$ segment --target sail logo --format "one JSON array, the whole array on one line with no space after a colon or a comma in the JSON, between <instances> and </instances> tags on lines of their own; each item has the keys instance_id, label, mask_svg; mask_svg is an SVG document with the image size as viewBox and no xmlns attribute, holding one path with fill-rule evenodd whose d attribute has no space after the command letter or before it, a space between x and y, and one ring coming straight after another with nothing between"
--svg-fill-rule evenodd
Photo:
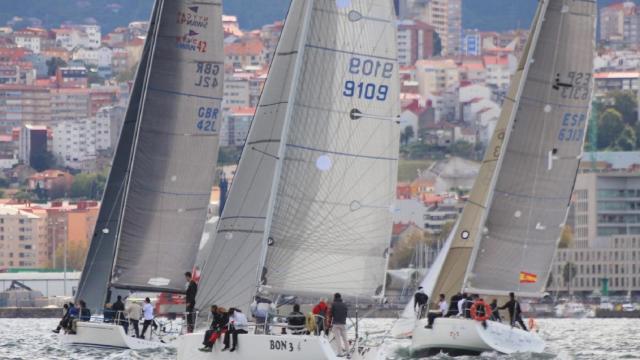
<instances>
[{"instance_id":1,"label":"sail logo","mask_svg":"<svg viewBox=\"0 0 640 360\"><path fill-rule=\"evenodd\" d=\"M206 29L208 26L209 17L197 14L198 7L191 7L188 12L179 11L177 14L177 24Z\"/></svg>"},{"instance_id":2,"label":"sail logo","mask_svg":"<svg viewBox=\"0 0 640 360\"><path fill-rule=\"evenodd\" d=\"M207 51L207 42L199 39L196 37L200 34L194 30L190 30L185 35L176 37L176 46L178 49L204 53Z\"/></svg>"}]
</instances>

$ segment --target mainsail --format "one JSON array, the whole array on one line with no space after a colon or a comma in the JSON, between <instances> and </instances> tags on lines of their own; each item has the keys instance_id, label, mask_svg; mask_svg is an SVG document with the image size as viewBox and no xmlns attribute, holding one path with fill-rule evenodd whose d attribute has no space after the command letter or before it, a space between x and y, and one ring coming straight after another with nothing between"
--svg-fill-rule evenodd
<instances>
[{"instance_id":1,"label":"mainsail","mask_svg":"<svg viewBox=\"0 0 640 360\"><path fill-rule=\"evenodd\" d=\"M385 0L356 0L347 2L331 0L293 0L260 103L250 131L220 224L212 253L204 269L197 301L202 306L215 303L227 306L247 306L261 281L264 290L280 294L328 294L338 291L347 296L372 297L383 287L387 248L390 236L399 144L399 129L395 119L399 112L399 88L392 3Z\"/></svg>"},{"instance_id":2,"label":"mainsail","mask_svg":"<svg viewBox=\"0 0 640 360\"><path fill-rule=\"evenodd\" d=\"M121 137L118 146L77 297L87 300L92 308L100 307L104 304L107 287L136 290L184 292L183 272L192 269L205 221L211 189L214 182L217 156L223 69L221 3L217 0L190 0L174 1L156 0L147 41L136 77Z\"/></svg>"},{"instance_id":3,"label":"mainsail","mask_svg":"<svg viewBox=\"0 0 640 360\"><path fill-rule=\"evenodd\" d=\"M544 288L554 254L566 217L584 141L587 115L591 98L596 4L592 1L558 0L542 0L539 5L528 43L503 106L503 110L473 189L451 240L451 246L432 295L443 293L450 296L461 290L502 296L513 290L521 295L540 296ZM520 282L520 276L524 273L538 279L533 282Z\"/></svg>"}]
</instances>

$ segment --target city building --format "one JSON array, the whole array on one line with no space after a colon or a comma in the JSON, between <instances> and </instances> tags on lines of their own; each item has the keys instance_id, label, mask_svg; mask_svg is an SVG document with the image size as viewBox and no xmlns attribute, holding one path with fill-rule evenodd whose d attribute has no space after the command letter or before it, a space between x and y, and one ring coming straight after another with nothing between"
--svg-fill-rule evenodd
<instances>
[{"instance_id":1,"label":"city building","mask_svg":"<svg viewBox=\"0 0 640 360\"><path fill-rule=\"evenodd\" d=\"M606 239L605 243L596 247L559 249L551 269L551 274L548 284L547 291L554 293L559 292L586 296L599 295L636 296L640 295L640 235L612 235ZM574 275L570 282L565 279L565 267L573 268L573 271L566 271L567 275ZM602 294L602 288L609 290L609 294Z\"/></svg>"},{"instance_id":2,"label":"city building","mask_svg":"<svg viewBox=\"0 0 640 360\"><path fill-rule=\"evenodd\" d=\"M88 84L88 73L86 68L82 67L61 67L57 69L56 76L56 83L58 87L63 88L87 88Z\"/></svg>"},{"instance_id":3,"label":"city building","mask_svg":"<svg viewBox=\"0 0 640 360\"><path fill-rule=\"evenodd\" d=\"M640 13L636 4L632 1L625 1L612 4L600 10L600 39L614 46L637 47L640 42Z\"/></svg>"},{"instance_id":4,"label":"city building","mask_svg":"<svg viewBox=\"0 0 640 360\"><path fill-rule=\"evenodd\" d=\"M442 46L442 55L457 55L461 53L462 21L462 0L430 0L426 6L425 19L426 23L433 26L440 38Z\"/></svg>"},{"instance_id":5,"label":"city building","mask_svg":"<svg viewBox=\"0 0 640 360\"><path fill-rule=\"evenodd\" d=\"M429 59L427 60L419 60L415 63L416 71L416 77L419 83L421 94L438 94L449 91L454 91L460 86L460 76L459 69L456 63L453 59Z\"/></svg>"},{"instance_id":6,"label":"city building","mask_svg":"<svg viewBox=\"0 0 640 360\"><path fill-rule=\"evenodd\" d=\"M599 152L595 153L585 153L575 185L570 211L566 223L571 234L572 240L567 248L559 249L554 260L548 291L568 292L580 295L607 295L601 293L601 289L607 289L614 295L638 294L640 290L640 171L640 152ZM575 278L570 280L565 276L575 273Z\"/></svg>"},{"instance_id":7,"label":"city building","mask_svg":"<svg viewBox=\"0 0 640 360\"><path fill-rule=\"evenodd\" d=\"M52 149L54 154L64 166L80 170L90 170L95 168L96 152L96 118L86 118L84 119L62 120L53 125L53 144Z\"/></svg>"},{"instance_id":8,"label":"city building","mask_svg":"<svg viewBox=\"0 0 640 360\"><path fill-rule=\"evenodd\" d=\"M58 170L45 170L45 171L33 174L27 178L27 188L32 191L39 191L44 193L47 198L57 198L69 196L73 180L73 176L66 172Z\"/></svg>"},{"instance_id":9,"label":"city building","mask_svg":"<svg viewBox=\"0 0 640 360\"><path fill-rule=\"evenodd\" d=\"M224 51L226 59L226 63L231 64L235 68L260 67L265 64L264 59L265 49L262 41L258 38L248 38L246 39L241 39L238 41L224 46Z\"/></svg>"},{"instance_id":10,"label":"city building","mask_svg":"<svg viewBox=\"0 0 640 360\"><path fill-rule=\"evenodd\" d=\"M220 146L243 146L245 142L255 112L255 108L251 107L233 107L225 112L220 132Z\"/></svg>"},{"instance_id":11,"label":"city building","mask_svg":"<svg viewBox=\"0 0 640 360\"><path fill-rule=\"evenodd\" d=\"M597 97L601 97L616 91L625 91L629 90L637 93L640 88L640 72L636 71L619 71L617 72L599 72L594 75L594 95Z\"/></svg>"},{"instance_id":12,"label":"city building","mask_svg":"<svg viewBox=\"0 0 640 360\"><path fill-rule=\"evenodd\" d=\"M574 196L571 214L568 224L572 226L575 246L582 248L594 247L603 242L608 243L611 236L626 235L640 235L640 173L617 172L591 173L580 173L577 178L574 190ZM640 166L640 157L636 161Z\"/></svg>"},{"instance_id":13,"label":"city building","mask_svg":"<svg viewBox=\"0 0 640 360\"><path fill-rule=\"evenodd\" d=\"M13 38L16 45L18 47L29 49L31 51L36 54L40 53L43 48L51 43L47 41L49 37L49 33L47 30L38 28L25 28L27 29L18 30L13 33Z\"/></svg>"},{"instance_id":14,"label":"city building","mask_svg":"<svg viewBox=\"0 0 640 360\"><path fill-rule=\"evenodd\" d=\"M18 159L26 165L31 165L35 158L43 156L48 150L48 127L41 125L35 125L27 124L20 127Z\"/></svg>"},{"instance_id":15,"label":"city building","mask_svg":"<svg viewBox=\"0 0 640 360\"><path fill-rule=\"evenodd\" d=\"M96 150L98 153L102 152L106 155L110 155L114 153L117 145L124 119L126 110L125 107L119 106L107 106L100 109L95 116L96 120L96 129L95 133L96 143Z\"/></svg>"},{"instance_id":16,"label":"city building","mask_svg":"<svg viewBox=\"0 0 640 360\"><path fill-rule=\"evenodd\" d=\"M83 47L91 49L99 48L101 44L101 33L100 26L96 25L68 25L64 24L60 29L53 29L56 45L70 51L78 47Z\"/></svg>"},{"instance_id":17,"label":"city building","mask_svg":"<svg viewBox=\"0 0 640 360\"><path fill-rule=\"evenodd\" d=\"M435 31L434 27L418 20L405 20L398 21L397 40L398 60L399 66L409 66L415 64L417 60L425 59L434 56Z\"/></svg>"},{"instance_id":18,"label":"city building","mask_svg":"<svg viewBox=\"0 0 640 360\"><path fill-rule=\"evenodd\" d=\"M51 109L49 89L35 86L15 85L0 85L0 134L11 134L14 128L23 126L23 124L48 124L51 119Z\"/></svg>"},{"instance_id":19,"label":"city building","mask_svg":"<svg viewBox=\"0 0 640 360\"><path fill-rule=\"evenodd\" d=\"M47 246L46 217L41 217L34 214L11 207L2 205L0 208L0 268L29 268L46 267L48 264L49 254Z\"/></svg>"}]
</instances>

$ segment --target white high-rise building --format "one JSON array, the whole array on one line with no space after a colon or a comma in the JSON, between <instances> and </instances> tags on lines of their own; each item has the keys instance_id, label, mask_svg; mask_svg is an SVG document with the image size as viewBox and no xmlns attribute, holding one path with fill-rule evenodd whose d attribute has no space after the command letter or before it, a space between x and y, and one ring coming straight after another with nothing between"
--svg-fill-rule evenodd
<instances>
[{"instance_id":1,"label":"white high-rise building","mask_svg":"<svg viewBox=\"0 0 640 360\"><path fill-rule=\"evenodd\" d=\"M95 162L96 154L96 118L86 118L88 119L70 120L65 120L57 122L53 127L53 151L55 156L66 166L77 169L84 169L86 161L91 161Z\"/></svg>"}]
</instances>

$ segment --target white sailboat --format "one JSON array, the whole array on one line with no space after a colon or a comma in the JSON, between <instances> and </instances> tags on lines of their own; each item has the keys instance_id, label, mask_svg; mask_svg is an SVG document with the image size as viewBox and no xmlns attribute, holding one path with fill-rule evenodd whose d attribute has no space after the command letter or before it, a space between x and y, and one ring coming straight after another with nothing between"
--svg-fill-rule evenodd
<instances>
[{"instance_id":1,"label":"white sailboat","mask_svg":"<svg viewBox=\"0 0 640 360\"><path fill-rule=\"evenodd\" d=\"M513 79L511 88L505 99L502 113L469 200L433 271L429 272L423 283L433 302L442 293L447 299L461 291L494 297L504 296L513 291L519 296L541 297L566 217L584 142L592 89L592 76L597 5L595 1L567 0L540 0L538 9L521 63ZM451 354L478 354L488 350L502 353L527 352L543 352L545 342L535 334L501 323L489 321L486 329L478 321L456 317L436 318L433 328L427 328L427 319L415 321L413 330L406 331L399 323L394 332L396 336L413 335L412 352L417 355L445 352Z\"/></svg>"},{"instance_id":2,"label":"white sailboat","mask_svg":"<svg viewBox=\"0 0 640 360\"><path fill-rule=\"evenodd\" d=\"M184 293L186 289L183 274L192 269L205 223L211 190L214 182L218 150L218 135L221 118L223 51L222 9L220 0L155 0L147 39L135 80L126 116L103 199L102 204L76 297L77 301L83 300L94 313L101 313L112 292L132 291ZM137 349L164 346L163 342L138 339L126 335L121 326L100 321L78 322L76 334L61 336L67 344Z\"/></svg>"},{"instance_id":3,"label":"white sailboat","mask_svg":"<svg viewBox=\"0 0 640 360\"><path fill-rule=\"evenodd\" d=\"M213 305L239 308L248 314L250 302L257 293L274 298L279 294L320 298L339 292L347 299L371 299L382 294L392 222L391 206L394 200L399 148L399 86L393 3L387 0L292 0L284 27L274 58L219 225L211 253L203 269L196 303L202 311ZM234 353L222 352L220 341L210 353L200 352L204 333L194 333L179 338L178 359L336 359L339 354L330 340L322 336L255 334L239 335L239 348ZM372 352L351 350L354 357L377 356Z\"/></svg>"}]
</instances>

